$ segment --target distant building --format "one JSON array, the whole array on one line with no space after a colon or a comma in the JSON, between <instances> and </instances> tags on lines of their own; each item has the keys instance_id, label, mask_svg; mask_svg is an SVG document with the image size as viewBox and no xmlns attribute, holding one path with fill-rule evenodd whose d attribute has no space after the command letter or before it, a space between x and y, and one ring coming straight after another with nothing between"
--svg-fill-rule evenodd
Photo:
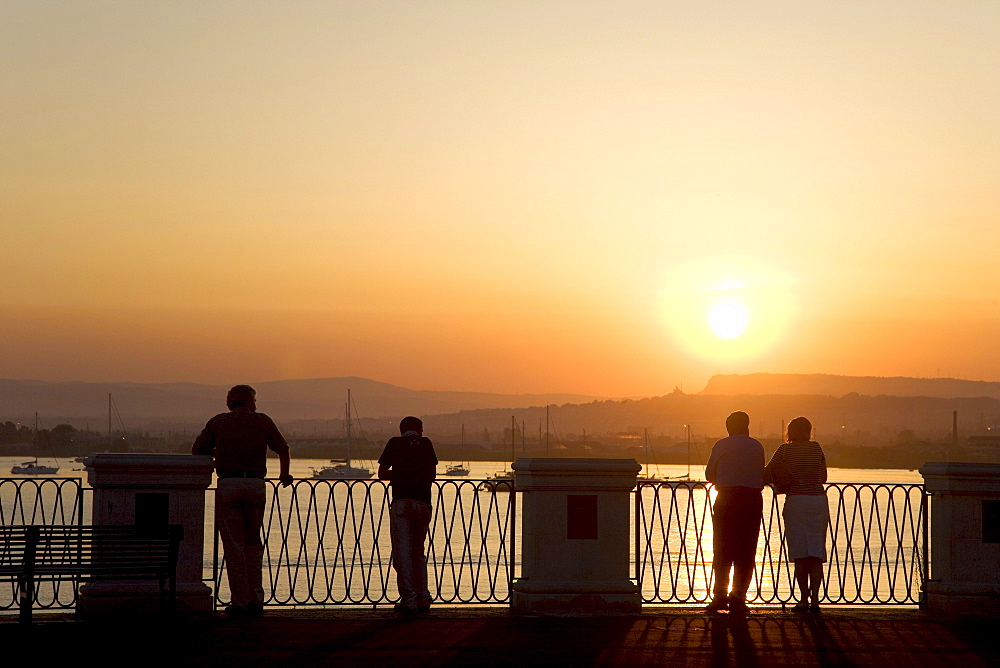
<instances>
[{"instance_id":1,"label":"distant building","mask_svg":"<svg viewBox=\"0 0 1000 668\"><path fill-rule=\"evenodd\" d=\"M985 458L992 458L1000 456L1000 433L994 432L987 435L973 435L968 437L966 446L968 454Z\"/></svg>"},{"instance_id":2,"label":"distant building","mask_svg":"<svg viewBox=\"0 0 1000 668\"><path fill-rule=\"evenodd\" d=\"M9 443L0 445L0 454L21 456L27 454L32 454L33 448L33 444L29 442L23 442L19 443Z\"/></svg>"}]
</instances>

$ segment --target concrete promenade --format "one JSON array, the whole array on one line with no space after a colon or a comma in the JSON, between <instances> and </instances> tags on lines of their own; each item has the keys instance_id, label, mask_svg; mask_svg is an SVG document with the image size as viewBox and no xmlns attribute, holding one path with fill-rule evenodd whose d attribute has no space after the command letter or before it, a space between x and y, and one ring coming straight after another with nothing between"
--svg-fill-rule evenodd
<instances>
[{"instance_id":1,"label":"concrete promenade","mask_svg":"<svg viewBox=\"0 0 1000 668\"><path fill-rule=\"evenodd\" d=\"M79 620L72 614L38 614L31 628L17 624L16 615L0 614L0 641L12 660L15 653L27 664L51 665L93 663L103 666L314 666L321 665L378 666L764 666L945 666L968 668L1000 665L1000 621L930 616L918 611L883 608L829 608L820 616L802 616L772 608L753 609L745 618L703 614L687 608L649 609L636 617L588 618L514 616L505 608L438 608L415 619L399 619L388 609L328 609L268 610L262 618L240 622L215 613L170 618Z\"/></svg>"}]
</instances>

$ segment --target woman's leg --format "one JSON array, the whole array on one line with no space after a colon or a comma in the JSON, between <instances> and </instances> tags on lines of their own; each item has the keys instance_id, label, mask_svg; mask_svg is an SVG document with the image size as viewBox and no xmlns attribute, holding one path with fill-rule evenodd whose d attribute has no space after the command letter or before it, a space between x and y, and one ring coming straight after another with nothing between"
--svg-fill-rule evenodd
<instances>
[{"instance_id":1,"label":"woman's leg","mask_svg":"<svg viewBox=\"0 0 1000 668\"><path fill-rule=\"evenodd\" d=\"M819 607L819 593L823 580L823 563L819 558L811 557L809 559L808 571L811 599L811 607Z\"/></svg>"},{"instance_id":2,"label":"woman's leg","mask_svg":"<svg viewBox=\"0 0 1000 668\"><path fill-rule=\"evenodd\" d=\"M808 562L810 558L794 559L794 573L799 592L799 599L800 603L809 604L809 575L810 571Z\"/></svg>"}]
</instances>

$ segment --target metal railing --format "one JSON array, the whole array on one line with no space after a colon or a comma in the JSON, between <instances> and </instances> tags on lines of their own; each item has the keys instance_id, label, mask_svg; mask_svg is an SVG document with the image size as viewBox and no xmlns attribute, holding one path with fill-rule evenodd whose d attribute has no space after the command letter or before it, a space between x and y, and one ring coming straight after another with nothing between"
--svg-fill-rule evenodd
<instances>
[{"instance_id":1,"label":"metal railing","mask_svg":"<svg viewBox=\"0 0 1000 668\"><path fill-rule=\"evenodd\" d=\"M59 525L82 524L85 518L84 489L80 478L0 478L0 526L27 525ZM78 586L76 582L56 580L40 576L36 581L33 604L33 609L70 609L76 606ZM19 604L16 581L0 582L0 610L16 610Z\"/></svg>"},{"instance_id":2,"label":"metal railing","mask_svg":"<svg viewBox=\"0 0 1000 668\"><path fill-rule=\"evenodd\" d=\"M868 484L834 483L826 485L830 516L822 600L831 604L920 604L923 583L927 577L927 500L921 484ZM712 589L712 504L716 493L708 482L670 482L639 484L634 493L635 538L635 577L645 604L695 604L709 601ZM780 499L765 487L762 526L758 542L755 574L748 596L749 602L783 604L795 601L794 568L787 558Z\"/></svg>"},{"instance_id":3,"label":"metal railing","mask_svg":"<svg viewBox=\"0 0 1000 668\"><path fill-rule=\"evenodd\" d=\"M369 605L390 604L398 600L391 560L388 514L389 498L387 483L376 480L307 480L298 480L288 488L282 488L274 481L268 481L268 499L264 523L264 575L265 605ZM435 603L488 604L508 604L514 565L516 498L509 483L501 483L495 491L478 480L438 480L432 488L433 513L426 550L429 585ZM230 600L221 545L214 530L212 577L217 604L224 605ZM214 527L214 512L210 505L206 512L213 517L209 524Z\"/></svg>"},{"instance_id":4,"label":"metal railing","mask_svg":"<svg viewBox=\"0 0 1000 668\"><path fill-rule=\"evenodd\" d=\"M286 489L269 480L265 524L265 593L267 605L388 605L397 600L388 527L389 488L383 481L300 480ZM919 604L922 585L928 576L928 502L921 484L837 484L826 485L831 515L822 599L829 604ZM494 490L480 480L438 480L433 487L433 516L427 546L430 588L437 604L507 604L517 564L518 500L509 483L499 483ZM708 601L712 583L712 487L705 482L641 483L634 492L634 574L645 604L696 604ZM83 499L88 490L78 478L0 478L0 524L69 524L87 522L91 511ZM795 600L793 570L786 557L780 499L764 491L764 513L750 598L757 603L783 604ZM217 540L210 491L207 507L206 564L218 604L229 599L222 552ZM76 584L56 581L37 587L35 607L39 609L70 609L76 604ZM17 608L15 584L1 583L0 610Z\"/></svg>"}]
</instances>

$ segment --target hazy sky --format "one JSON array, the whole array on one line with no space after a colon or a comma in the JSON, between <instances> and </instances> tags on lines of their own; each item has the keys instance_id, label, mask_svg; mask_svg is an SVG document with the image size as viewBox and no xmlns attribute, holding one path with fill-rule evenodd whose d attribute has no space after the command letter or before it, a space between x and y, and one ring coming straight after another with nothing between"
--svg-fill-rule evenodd
<instances>
[{"instance_id":1,"label":"hazy sky","mask_svg":"<svg viewBox=\"0 0 1000 668\"><path fill-rule=\"evenodd\" d=\"M0 6L0 215L4 251L0 287L0 377L63 380L242 382L285 378L360 375L416 388L525 392L573 391L613 396L700 390L711 373L770 371L1000 379L1000 2L807 2L373 2L58 2L5 0Z\"/></svg>"}]
</instances>

